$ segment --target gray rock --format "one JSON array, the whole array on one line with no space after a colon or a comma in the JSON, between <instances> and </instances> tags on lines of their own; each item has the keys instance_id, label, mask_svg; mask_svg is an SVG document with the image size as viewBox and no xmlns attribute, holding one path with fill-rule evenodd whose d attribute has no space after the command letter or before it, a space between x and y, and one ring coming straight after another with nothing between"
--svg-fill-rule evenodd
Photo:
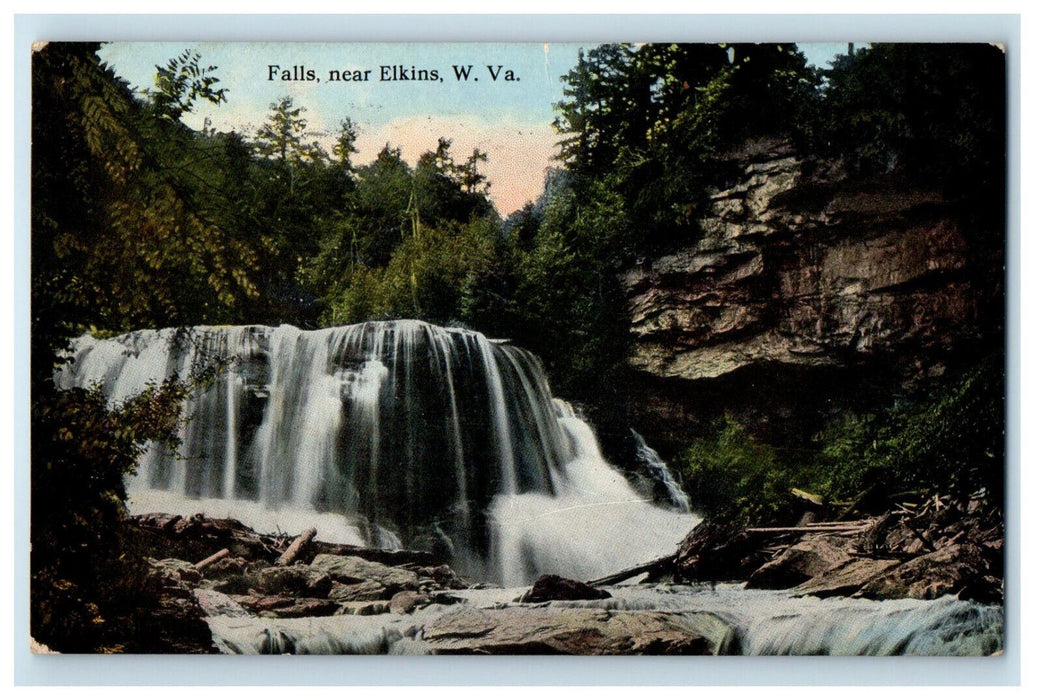
<instances>
[{"instance_id":1,"label":"gray rock","mask_svg":"<svg viewBox=\"0 0 1042 700\"><path fill-rule=\"evenodd\" d=\"M366 560L358 557L328 554L318 554L312 562L311 567L326 574L335 581L347 584L356 584L369 581L376 582L392 593L404 590L416 590L419 584L419 576L414 572L403 568L390 566Z\"/></svg>"},{"instance_id":2,"label":"gray rock","mask_svg":"<svg viewBox=\"0 0 1042 700\"><path fill-rule=\"evenodd\" d=\"M854 556L848 552L851 546L850 539L825 535L807 538L784 550L776 557L752 573L745 588L758 589L782 589L794 587L850 561Z\"/></svg>"},{"instance_id":3,"label":"gray rock","mask_svg":"<svg viewBox=\"0 0 1042 700\"><path fill-rule=\"evenodd\" d=\"M553 600L593 600L610 598L611 594L605 590L596 588L585 583L553 575L543 575L536 580L531 589L521 596L520 602L535 603Z\"/></svg>"},{"instance_id":4,"label":"gray rock","mask_svg":"<svg viewBox=\"0 0 1042 700\"><path fill-rule=\"evenodd\" d=\"M430 604L431 600L427 595L413 591L401 591L393 596L390 601L389 608L390 612L396 614L406 614L411 612L417 608Z\"/></svg>"},{"instance_id":5,"label":"gray rock","mask_svg":"<svg viewBox=\"0 0 1042 700\"><path fill-rule=\"evenodd\" d=\"M974 598L981 579L988 574L988 566L980 548L972 544L955 544L931 553L917 557L870 580L858 592L859 596L873 599L912 598L930 600L946 595L959 595L966 591Z\"/></svg>"},{"instance_id":6,"label":"gray rock","mask_svg":"<svg viewBox=\"0 0 1042 700\"><path fill-rule=\"evenodd\" d=\"M263 593L276 594L304 597L324 597L328 594L333 583L332 579L323 571L317 568L302 564L291 566L274 566L264 568L250 574L248 578L252 586Z\"/></svg>"},{"instance_id":7,"label":"gray rock","mask_svg":"<svg viewBox=\"0 0 1042 700\"><path fill-rule=\"evenodd\" d=\"M900 560L894 559L855 558L812 578L792 590L796 594L820 597L848 596L854 594L867 583L881 574L900 565Z\"/></svg>"},{"instance_id":8,"label":"gray rock","mask_svg":"<svg viewBox=\"0 0 1042 700\"><path fill-rule=\"evenodd\" d=\"M333 583L328 595L329 599L342 603L362 601L370 601L389 600L393 595L386 587L375 581L366 581L354 584L345 584L338 581Z\"/></svg>"},{"instance_id":9,"label":"gray rock","mask_svg":"<svg viewBox=\"0 0 1042 700\"><path fill-rule=\"evenodd\" d=\"M463 606L425 625L421 638L433 654L483 653L488 654L559 654L592 655L640 654L657 655L705 655L738 653L734 631L722 619L707 613L623 612L578 608L525 608L481 609Z\"/></svg>"}]
</instances>

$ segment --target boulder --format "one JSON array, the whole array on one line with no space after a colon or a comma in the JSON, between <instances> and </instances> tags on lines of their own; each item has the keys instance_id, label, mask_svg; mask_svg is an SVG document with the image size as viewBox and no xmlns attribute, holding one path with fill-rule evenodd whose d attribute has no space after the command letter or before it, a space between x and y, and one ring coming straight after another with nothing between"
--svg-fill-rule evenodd
<instances>
[{"instance_id":1,"label":"boulder","mask_svg":"<svg viewBox=\"0 0 1042 700\"><path fill-rule=\"evenodd\" d=\"M853 558L808 580L793 589L794 593L801 595L810 595L823 598L828 597L853 595L867 583L881 574L900 565L900 560L896 559Z\"/></svg>"},{"instance_id":2,"label":"boulder","mask_svg":"<svg viewBox=\"0 0 1042 700\"><path fill-rule=\"evenodd\" d=\"M210 565L205 571L205 577L214 580L225 580L243 576L247 569L248 563L246 559L242 557L227 557Z\"/></svg>"},{"instance_id":3,"label":"boulder","mask_svg":"<svg viewBox=\"0 0 1042 700\"><path fill-rule=\"evenodd\" d=\"M207 617L223 616L228 617L248 617L249 613L241 604L230 596L222 592L198 588L192 593Z\"/></svg>"},{"instance_id":4,"label":"boulder","mask_svg":"<svg viewBox=\"0 0 1042 700\"><path fill-rule=\"evenodd\" d=\"M366 560L359 557L329 554L318 554L312 562L311 567L328 575L332 580L347 584L357 584L365 582L375 582L392 594L404 590L416 590L419 585L419 576L414 572L403 568L390 566Z\"/></svg>"},{"instance_id":5,"label":"boulder","mask_svg":"<svg viewBox=\"0 0 1042 700\"><path fill-rule=\"evenodd\" d=\"M579 608L524 608L480 609L462 606L426 624L421 637L433 654L554 654L587 655L650 654L659 655L705 655L737 653L738 647L733 629L721 619L708 613L672 613L657 611L613 611Z\"/></svg>"},{"instance_id":6,"label":"boulder","mask_svg":"<svg viewBox=\"0 0 1042 700\"><path fill-rule=\"evenodd\" d=\"M389 609L391 613L398 614L406 614L410 613L418 607L422 607L431 603L431 599L426 595L415 591L401 591L392 597L389 604Z\"/></svg>"},{"instance_id":7,"label":"boulder","mask_svg":"<svg viewBox=\"0 0 1042 700\"><path fill-rule=\"evenodd\" d=\"M555 575L542 575L536 580L531 589L521 596L519 602L528 603L536 603L554 600L593 600L611 598L610 592L596 588L585 583L565 578Z\"/></svg>"},{"instance_id":8,"label":"boulder","mask_svg":"<svg viewBox=\"0 0 1042 700\"><path fill-rule=\"evenodd\" d=\"M289 596L273 595L271 596L234 596L233 600L238 603L244 608L262 617L282 618L305 617L317 617L333 615L341 607L334 601L312 598L297 598Z\"/></svg>"},{"instance_id":9,"label":"boulder","mask_svg":"<svg viewBox=\"0 0 1042 700\"><path fill-rule=\"evenodd\" d=\"M248 578L251 586L264 593L304 597L325 597L329 592L333 583L332 579L324 572L317 568L302 564L291 566L274 566L264 568L250 574Z\"/></svg>"},{"instance_id":10,"label":"boulder","mask_svg":"<svg viewBox=\"0 0 1042 700\"><path fill-rule=\"evenodd\" d=\"M202 579L202 575L191 562L170 558L159 560L149 559L150 578L161 585L175 587L185 584L193 584L198 582Z\"/></svg>"},{"instance_id":11,"label":"boulder","mask_svg":"<svg viewBox=\"0 0 1042 700\"><path fill-rule=\"evenodd\" d=\"M746 584L746 588L757 589L783 589L797 586L815 577L849 562L854 557L849 551L851 544L848 538L825 535L807 538L784 550L776 557L762 566L753 573Z\"/></svg>"},{"instance_id":12,"label":"boulder","mask_svg":"<svg viewBox=\"0 0 1042 700\"><path fill-rule=\"evenodd\" d=\"M981 548L973 544L954 544L934 552L917 557L877 576L867 582L858 592L859 596L875 599L910 598L930 600L946 595L957 595L961 597L988 598L985 602L995 602L994 583L999 579L992 577L992 581L984 581L988 573L988 566ZM1001 590L997 596L1001 600Z\"/></svg>"},{"instance_id":13,"label":"boulder","mask_svg":"<svg viewBox=\"0 0 1042 700\"><path fill-rule=\"evenodd\" d=\"M749 533L743 529L733 527L728 524L717 524L702 520L680 543L676 557L676 574L684 579L692 581L736 581L745 579L765 562L766 556L761 552L762 537Z\"/></svg>"},{"instance_id":14,"label":"boulder","mask_svg":"<svg viewBox=\"0 0 1042 700\"><path fill-rule=\"evenodd\" d=\"M336 614L339 610L339 604L333 601L320 599L306 599L296 599L289 605L260 612L259 617L282 618L323 617Z\"/></svg>"},{"instance_id":15,"label":"boulder","mask_svg":"<svg viewBox=\"0 0 1042 700\"><path fill-rule=\"evenodd\" d=\"M343 603L365 601L389 600L393 594L387 588L375 581L366 581L354 584L345 584L337 581L333 583L328 595L328 599Z\"/></svg>"}]
</instances>

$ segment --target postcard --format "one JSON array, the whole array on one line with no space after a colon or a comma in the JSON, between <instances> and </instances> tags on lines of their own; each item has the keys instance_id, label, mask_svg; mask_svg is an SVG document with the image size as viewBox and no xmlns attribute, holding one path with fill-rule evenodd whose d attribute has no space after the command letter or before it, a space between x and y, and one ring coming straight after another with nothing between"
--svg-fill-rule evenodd
<instances>
[{"instance_id":1,"label":"postcard","mask_svg":"<svg viewBox=\"0 0 1042 700\"><path fill-rule=\"evenodd\" d=\"M1000 45L919 43L37 43L32 51L31 314L31 642L34 653L993 656L1005 652L1007 55Z\"/></svg>"}]
</instances>

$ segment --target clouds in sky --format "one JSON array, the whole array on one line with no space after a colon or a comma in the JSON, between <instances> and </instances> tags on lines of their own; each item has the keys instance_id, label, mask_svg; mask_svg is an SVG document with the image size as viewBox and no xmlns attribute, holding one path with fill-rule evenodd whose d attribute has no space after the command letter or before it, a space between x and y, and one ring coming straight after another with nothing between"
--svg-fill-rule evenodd
<instances>
[{"instance_id":1,"label":"clouds in sky","mask_svg":"<svg viewBox=\"0 0 1042 700\"><path fill-rule=\"evenodd\" d=\"M551 129L555 103L563 99L561 76L575 66L580 44L489 44L467 43L413 44L201 43L115 43L104 46L99 54L135 87L151 87L156 67L187 48L199 50L205 65L215 64L221 87L228 89L228 102L218 107L203 103L184 121L198 129L207 117L215 129L252 135L267 118L270 104L289 94L303 108L314 139L331 147L342 119L349 116L359 128L357 163L370 162L385 144L401 148L405 159L413 164L422 152L435 148L439 136L453 140L453 155L461 161L476 147L490 154L484 169L492 185L491 194L499 212L505 216L538 197L558 139ZM414 68L438 72L440 81L379 81L380 66L394 66L407 72ZM822 65L848 46L836 43L799 45L811 62ZM292 71L294 66L314 70L317 82L271 80L273 65ZM371 70L368 82L330 82L329 70ZM514 71L518 81L493 80L488 66ZM453 66L472 66L468 80L458 80Z\"/></svg>"},{"instance_id":2,"label":"clouds in sky","mask_svg":"<svg viewBox=\"0 0 1042 700\"><path fill-rule=\"evenodd\" d=\"M359 129L357 163L370 162L385 144L401 148L404 159L413 164L420 154L435 147L440 136L453 140L452 154L461 161L476 147L490 155L483 169L492 184L491 195L500 213L507 215L538 196L558 140L551 127L555 103L563 98L561 78L577 62L578 44L318 44L268 43L234 44L115 43L102 47L101 56L135 87L150 87L156 66L189 47L200 51L204 65L216 65L221 87L228 88L227 103L219 106L201 104L184 121L196 129L208 118L213 128L252 135L267 118L270 104L287 95L306 110L309 131L318 142L331 146L343 117L351 117ZM379 80L381 66L437 70L440 80L432 82ZM270 80L272 64L291 71L295 65L316 71L317 82ZM329 82L329 70L371 70L369 82ZM453 66L472 66L468 80L458 80ZM511 69L519 80L504 83L502 76ZM501 80L493 80L489 65L498 72Z\"/></svg>"}]
</instances>

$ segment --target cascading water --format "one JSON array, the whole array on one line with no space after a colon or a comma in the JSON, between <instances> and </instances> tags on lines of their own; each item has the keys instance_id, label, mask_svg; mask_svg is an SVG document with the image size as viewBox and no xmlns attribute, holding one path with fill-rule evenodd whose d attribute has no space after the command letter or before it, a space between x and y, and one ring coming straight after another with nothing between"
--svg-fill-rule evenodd
<instances>
[{"instance_id":1,"label":"cascading water","mask_svg":"<svg viewBox=\"0 0 1042 700\"><path fill-rule=\"evenodd\" d=\"M216 380L193 394L185 410L187 420L178 456L152 446L129 487L132 511L192 511L237 518L259 530L299 531L316 524L321 537L349 543L434 549L449 555L463 573L519 586L541 572L588 579L667 554L695 523L694 516L659 508L643 500L601 456L593 431L562 402L553 400L539 360L529 353L468 330L442 328L417 321L393 321L307 331L288 326L207 327L140 331L104 341L85 336L74 341L71 362L57 373L59 387L99 385L114 404L174 374L184 377L207 363L224 362Z\"/></svg>"},{"instance_id":2,"label":"cascading water","mask_svg":"<svg viewBox=\"0 0 1042 700\"><path fill-rule=\"evenodd\" d=\"M691 512L691 500L677 481L668 466L654 449L647 445L642 436L634 430L630 430L635 441L637 458L644 464L646 471L654 482L661 485L670 501L675 507L684 512Z\"/></svg>"}]
</instances>

